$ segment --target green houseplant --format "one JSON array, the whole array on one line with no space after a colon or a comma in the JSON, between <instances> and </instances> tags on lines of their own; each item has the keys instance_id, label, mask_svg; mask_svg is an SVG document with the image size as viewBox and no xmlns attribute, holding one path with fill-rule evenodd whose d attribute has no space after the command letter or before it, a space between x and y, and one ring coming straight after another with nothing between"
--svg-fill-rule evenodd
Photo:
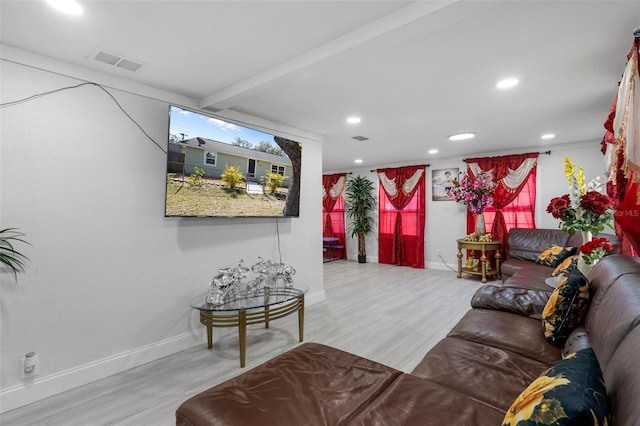
<instances>
[{"instance_id":1,"label":"green houseplant","mask_svg":"<svg viewBox=\"0 0 640 426\"><path fill-rule=\"evenodd\" d=\"M0 263L4 266L11 270L16 278L18 272L24 272L25 265L28 258L14 248L13 243L18 242L29 244L21 238L25 235L14 228L8 228L0 230Z\"/></svg>"},{"instance_id":2,"label":"green houseplant","mask_svg":"<svg viewBox=\"0 0 640 426\"><path fill-rule=\"evenodd\" d=\"M374 218L369 214L375 209L376 203L376 199L374 195L374 186L373 182L366 178L359 175L357 177L350 179L347 183L345 191L346 197L346 201L345 212L350 221L348 229L352 238L357 236L358 240L358 263L366 263L366 255L365 236L373 230Z\"/></svg>"}]
</instances>

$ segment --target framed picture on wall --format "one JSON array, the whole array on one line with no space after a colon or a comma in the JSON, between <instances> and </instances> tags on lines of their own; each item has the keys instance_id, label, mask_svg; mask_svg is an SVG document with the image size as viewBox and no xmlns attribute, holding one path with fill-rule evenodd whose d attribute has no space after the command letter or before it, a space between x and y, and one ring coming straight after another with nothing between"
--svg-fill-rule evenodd
<instances>
[{"instance_id":1,"label":"framed picture on wall","mask_svg":"<svg viewBox=\"0 0 640 426\"><path fill-rule=\"evenodd\" d=\"M447 196L445 191L453 185L453 180L458 178L459 168L450 168L448 169L432 170L432 201L454 201L453 198Z\"/></svg>"}]
</instances>

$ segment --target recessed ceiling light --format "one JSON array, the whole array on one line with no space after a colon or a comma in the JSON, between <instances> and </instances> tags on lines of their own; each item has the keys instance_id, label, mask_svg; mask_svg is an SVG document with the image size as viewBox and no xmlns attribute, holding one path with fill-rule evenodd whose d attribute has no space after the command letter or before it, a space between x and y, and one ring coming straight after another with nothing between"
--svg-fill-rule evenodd
<instances>
[{"instance_id":1,"label":"recessed ceiling light","mask_svg":"<svg viewBox=\"0 0 640 426\"><path fill-rule=\"evenodd\" d=\"M517 78L508 78L500 81L496 84L496 87L500 89L506 89L511 88L515 86L520 82Z\"/></svg>"},{"instance_id":2,"label":"recessed ceiling light","mask_svg":"<svg viewBox=\"0 0 640 426\"><path fill-rule=\"evenodd\" d=\"M460 133L449 136L449 140L453 141L457 141L466 140L473 138L477 135L476 134L472 132L462 132L464 133Z\"/></svg>"},{"instance_id":3,"label":"recessed ceiling light","mask_svg":"<svg viewBox=\"0 0 640 426\"><path fill-rule=\"evenodd\" d=\"M353 117L348 117L346 121L350 124L357 124L361 122L361 118L360 117L352 116Z\"/></svg>"},{"instance_id":4,"label":"recessed ceiling light","mask_svg":"<svg viewBox=\"0 0 640 426\"><path fill-rule=\"evenodd\" d=\"M431 149L427 152L430 154L434 154L438 153L438 149Z\"/></svg>"},{"instance_id":5,"label":"recessed ceiling light","mask_svg":"<svg viewBox=\"0 0 640 426\"><path fill-rule=\"evenodd\" d=\"M363 160L361 159L356 159L355 158L354 163L359 164L363 163Z\"/></svg>"},{"instance_id":6,"label":"recessed ceiling light","mask_svg":"<svg viewBox=\"0 0 640 426\"><path fill-rule=\"evenodd\" d=\"M78 15L82 14L83 10L82 6L78 2L74 0L46 0L49 5L61 12L72 15Z\"/></svg>"},{"instance_id":7,"label":"recessed ceiling light","mask_svg":"<svg viewBox=\"0 0 640 426\"><path fill-rule=\"evenodd\" d=\"M546 133L548 134L543 134L540 139L547 140L555 138L555 134L551 133Z\"/></svg>"}]
</instances>

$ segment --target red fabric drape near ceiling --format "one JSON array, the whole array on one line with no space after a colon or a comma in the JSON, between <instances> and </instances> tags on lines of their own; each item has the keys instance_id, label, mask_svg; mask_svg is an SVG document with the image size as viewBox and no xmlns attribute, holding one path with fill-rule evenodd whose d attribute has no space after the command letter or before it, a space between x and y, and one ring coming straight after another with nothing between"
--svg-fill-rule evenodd
<instances>
[{"instance_id":1,"label":"red fabric drape near ceiling","mask_svg":"<svg viewBox=\"0 0 640 426\"><path fill-rule=\"evenodd\" d=\"M325 243L323 240L324 256L334 258L346 258L346 242L343 192L346 179L346 173L339 174L323 175L323 196L322 200L323 212L323 238L337 238L338 240Z\"/></svg>"},{"instance_id":2,"label":"red fabric drape near ceiling","mask_svg":"<svg viewBox=\"0 0 640 426\"><path fill-rule=\"evenodd\" d=\"M496 210L494 219L491 228L492 240L501 242L501 256L505 259L508 247L508 230L501 210L516 199L529 179L536 179L538 152L495 157L472 158L467 160L469 174L475 178L473 163L477 164L482 171L491 173L496 186L493 198L493 206ZM475 228L476 216L467 211L467 232L471 233ZM530 211L532 227L535 227L534 216L535 211ZM535 199L535 186L533 189L533 199Z\"/></svg>"},{"instance_id":3,"label":"red fabric drape near ceiling","mask_svg":"<svg viewBox=\"0 0 640 426\"><path fill-rule=\"evenodd\" d=\"M379 263L393 264L418 268L424 268L424 238L425 216L425 165L395 168L377 169L380 180L379 191Z\"/></svg>"},{"instance_id":4,"label":"red fabric drape near ceiling","mask_svg":"<svg viewBox=\"0 0 640 426\"><path fill-rule=\"evenodd\" d=\"M631 178L627 183L623 197L615 213L614 218L615 230L620 242L619 253L637 257L640 253L640 187L634 180L632 175Z\"/></svg>"},{"instance_id":5,"label":"red fabric drape near ceiling","mask_svg":"<svg viewBox=\"0 0 640 426\"><path fill-rule=\"evenodd\" d=\"M637 257L640 253L640 210L640 190L638 173L634 171L626 173L625 159L625 150L618 146L618 141L615 134L616 130L614 124L616 118L618 99L621 93L619 88L614 97L612 105L604 123L605 133L602 143L602 153L607 155L608 148L616 149L610 155L609 177L606 188L609 196L619 201L619 205L614 216L614 222L615 232L620 241L619 253ZM635 53L640 47L640 39L636 39L627 57L630 62ZM636 73L640 72L640 55L635 55L637 65L635 69ZM636 140L624 140L625 144L639 145L640 141ZM637 116L628 118L626 125L630 127L632 120L638 120Z\"/></svg>"}]
</instances>

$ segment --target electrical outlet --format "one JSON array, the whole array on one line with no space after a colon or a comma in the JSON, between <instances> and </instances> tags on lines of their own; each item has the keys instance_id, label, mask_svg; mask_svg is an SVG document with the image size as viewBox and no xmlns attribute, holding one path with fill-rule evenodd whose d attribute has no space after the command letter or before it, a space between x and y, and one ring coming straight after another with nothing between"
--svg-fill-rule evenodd
<instances>
[{"instance_id":1,"label":"electrical outlet","mask_svg":"<svg viewBox=\"0 0 640 426\"><path fill-rule=\"evenodd\" d=\"M22 380L34 377L38 375L39 361L39 355L34 354L30 353L22 359L21 366L21 376Z\"/></svg>"},{"instance_id":2,"label":"electrical outlet","mask_svg":"<svg viewBox=\"0 0 640 426\"><path fill-rule=\"evenodd\" d=\"M441 251L442 250L438 249L436 251L437 256L440 256L441 255Z\"/></svg>"}]
</instances>

